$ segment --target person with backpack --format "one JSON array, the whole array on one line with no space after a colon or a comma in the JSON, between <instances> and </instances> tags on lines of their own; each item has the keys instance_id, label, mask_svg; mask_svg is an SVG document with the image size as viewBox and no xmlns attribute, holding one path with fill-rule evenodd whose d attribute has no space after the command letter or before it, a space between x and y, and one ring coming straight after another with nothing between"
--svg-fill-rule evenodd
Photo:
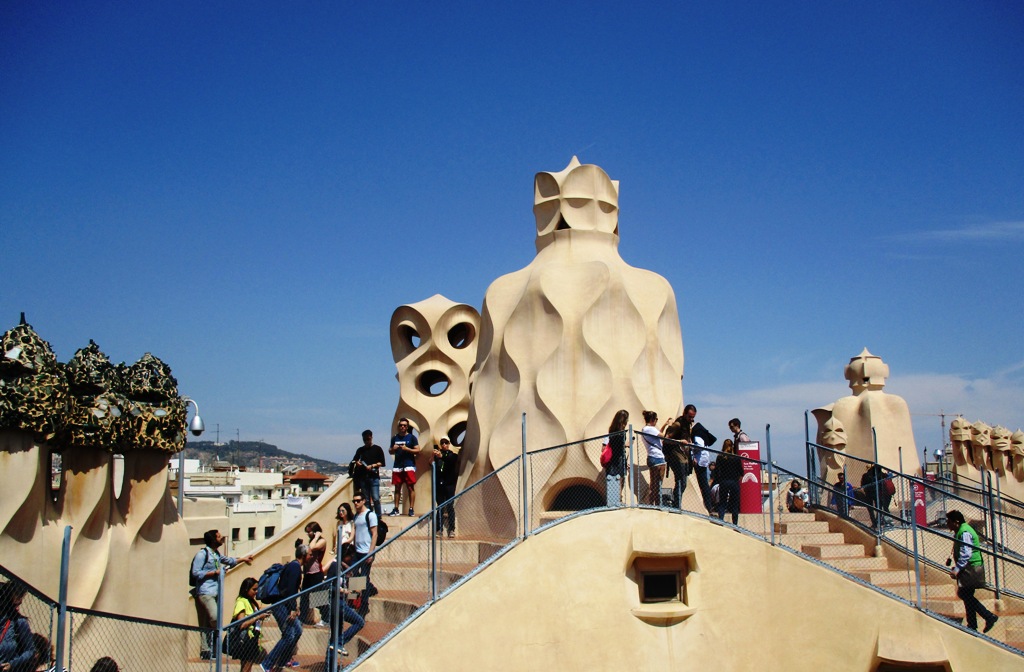
<instances>
[{"instance_id":1,"label":"person with backpack","mask_svg":"<svg viewBox=\"0 0 1024 672\"><path fill-rule=\"evenodd\" d=\"M359 493L352 500L355 507L354 530L354 563L360 563L355 571L356 575L369 577L371 567L373 560L372 555L377 545L378 520L375 513L368 509L364 493Z\"/></svg>"},{"instance_id":2,"label":"person with backpack","mask_svg":"<svg viewBox=\"0 0 1024 672\"><path fill-rule=\"evenodd\" d=\"M263 672L279 671L291 658L303 633L299 610L298 602L295 598L299 591L303 573L303 566L309 554L309 547L305 544L299 544L295 550L295 558L280 570L276 593L269 595L269 599L275 603L271 610L281 633L280 638L261 665Z\"/></svg>"},{"instance_id":3,"label":"person with backpack","mask_svg":"<svg viewBox=\"0 0 1024 672\"><path fill-rule=\"evenodd\" d=\"M946 563L951 566L950 575L958 584L957 595L964 603L966 614L966 624L969 629L977 631L978 625L977 618L979 614L984 618L985 625L982 632L988 633L998 620L998 616L988 610L974 594L976 589L984 588L986 584L982 554L980 550L980 537L971 525L967 523L963 514L958 510L950 510L946 515L947 528L954 533L954 543L951 557Z\"/></svg>"},{"instance_id":4,"label":"person with backpack","mask_svg":"<svg viewBox=\"0 0 1024 672\"><path fill-rule=\"evenodd\" d=\"M223 555L217 550L224 544L224 537L218 530L212 529L204 533L205 547L196 554L191 564L189 581L194 599L198 623L201 628L212 629L200 638L200 658L204 660L212 659L214 629L218 629L220 625L216 620L219 591L218 575L222 566L230 568L241 562L251 565L253 561L252 555L236 558Z\"/></svg>"},{"instance_id":5,"label":"person with backpack","mask_svg":"<svg viewBox=\"0 0 1024 672\"><path fill-rule=\"evenodd\" d=\"M379 520L382 514L382 509L380 501L380 468L385 466L385 456L383 450L380 446L373 443L373 433L368 429L361 432L364 444L357 449L352 460L352 473L349 475L353 478L355 489L362 492L369 500L369 507L373 509Z\"/></svg>"},{"instance_id":6,"label":"person with backpack","mask_svg":"<svg viewBox=\"0 0 1024 672\"><path fill-rule=\"evenodd\" d=\"M18 611L27 592L26 586L18 580L13 580L0 585L0 647L0 672L31 672L36 654L31 630L27 618Z\"/></svg>"},{"instance_id":7,"label":"person with backpack","mask_svg":"<svg viewBox=\"0 0 1024 672\"><path fill-rule=\"evenodd\" d=\"M887 474L884 468L878 464L872 464L862 476L860 483L860 488L855 489L855 496L858 502L863 504L867 508L872 528L877 527L881 522L881 527L886 527L890 524L885 515L880 518L878 514L888 514L891 501L893 497L891 476Z\"/></svg>"},{"instance_id":8,"label":"person with backpack","mask_svg":"<svg viewBox=\"0 0 1024 672\"><path fill-rule=\"evenodd\" d=\"M629 413L627 409L621 409L615 413L608 429L609 436L607 443L610 449L610 461L605 465L606 499L606 505L609 507L622 506L622 500L621 493L628 468L626 450L626 431L628 427Z\"/></svg>"}]
</instances>

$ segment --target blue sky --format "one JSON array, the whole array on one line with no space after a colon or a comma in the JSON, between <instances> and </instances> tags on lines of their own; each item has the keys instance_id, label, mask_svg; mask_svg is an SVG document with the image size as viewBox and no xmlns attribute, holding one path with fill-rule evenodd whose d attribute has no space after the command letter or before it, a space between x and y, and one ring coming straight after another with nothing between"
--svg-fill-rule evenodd
<instances>
[{"instance_id":1,"label":"blue sky","mask_svg":"<svg viewBox=\"0 0 1024 672\"><path fill-rule=\"evenodd\" d=\"M620 181L620 251L626 262L666 276L677 292L686 358L684 393L719 436L734 414L760 439L771 422L773 446L783 465L799 466L804 411L848 395L842 367L865 346L891 366L887 391L904 397L911 406L919 449L940 446L939 410L1012 428L1024 426L1024 304L1020 268L1024 246L1024 7L1020 2L696 3L379 3L62 3L15 1L0 3L0 225L6 282L0 293L0 330L15 326L20 310L65 361L93 338L113 360L133 362L148 350L171 364L182 392L197 398L211 430L333 459L346 459L365 427L385 436L399 394L387 334L392 310L436 293L479 307L491 280L527 265L534 255L533 174L563 168L574 154Z\"/></svg>"}]
</instances>

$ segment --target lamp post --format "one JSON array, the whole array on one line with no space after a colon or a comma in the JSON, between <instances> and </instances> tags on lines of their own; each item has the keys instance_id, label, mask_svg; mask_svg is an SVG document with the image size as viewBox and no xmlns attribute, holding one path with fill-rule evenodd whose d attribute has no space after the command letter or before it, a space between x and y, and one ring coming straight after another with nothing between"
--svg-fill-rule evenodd
<instances>
[{"instance_id":1,"label":"lamp post","mask_svg":"<svg viewBox=\"0 0 1024 672\"><path fill-rule=\"evenodd\" d=\"M179 518L183 518L184 478L185 463L184 450L184 445L179 454L178 483L178 500L177 505ZM199 436L205 431L205 426L199 414L199 406L194 400L184 395L181 400L186 403L186 418L188 404L192 404L195 408L195 414L189 426L189 431L195 436Z\"/></svg>"}]
</instances>

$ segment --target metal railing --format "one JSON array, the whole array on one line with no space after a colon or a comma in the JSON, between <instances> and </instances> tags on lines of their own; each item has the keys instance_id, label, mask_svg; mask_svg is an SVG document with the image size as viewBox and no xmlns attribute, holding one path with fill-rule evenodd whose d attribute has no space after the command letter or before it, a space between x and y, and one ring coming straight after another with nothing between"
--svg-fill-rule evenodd
<instances>
[{"instance_id":1,"label":"metal railing","mask_svg":"<svg viewBox=\"0 0 1024 672\"><path fill-rule=\"evenodd\" d=\"M666 463L660 485L657 460L650 461L649 442L632 430L523 453L391 536L368 557L356 563L339 544L325 581L273 605L255 605L236 620L236 597L223 595L223 569L219 582L221 629L204 629L66 607L66 598L55 602L29 588L22 606L36 629L58 645L49 658L60 670L63 659L81 669L103 655L130 663L122 669L144 666L137 656L144 655L146 669L260 672L259 661L270 668L294 662L304 668L331 672L356 666L434 603L529 536L571 518L617 507L650 508L707 519L776 545L939 618L956 620L956 599L943 563L954 543L950 534L932 525L954 504L969 520L992 515L993 507L980 493L952 491L918 477L893 472L895 513L880 495L854 497L817 477L820 446L808 443L806 474L785 470L771 460L770 426L766 426L766 458L738 456L744 475L757 473L757 487L743 489L735 524L728 502L714 499L728 489L714 478L721 451L707 447L709 470L707 501L690 469ZM1007 552L1003 530L1018 519L998 520L982 549L996 597L1023 598L1024 565L1014 552ZM861 567L825 557L820 548L844 541L817 512L826 511L844 519L876 548L875 556L889 561L883 570L869 557ZM610 475L599 463L604 444L621 440L626 463ZM806 484L807 514L792 513L787 492L793 480ZM922 526L905 503L924 493L930 523ZM849 480L859 482L868 462L845 456ZM201 638L211 637L211 661L200 658ZM874 572L903 576L890 584L875 580ZM302 605L306 596L310 612L291 619L292 609ZM67 627L59 626L62 612L67 616Z\"/></svg>"}]
</instances>

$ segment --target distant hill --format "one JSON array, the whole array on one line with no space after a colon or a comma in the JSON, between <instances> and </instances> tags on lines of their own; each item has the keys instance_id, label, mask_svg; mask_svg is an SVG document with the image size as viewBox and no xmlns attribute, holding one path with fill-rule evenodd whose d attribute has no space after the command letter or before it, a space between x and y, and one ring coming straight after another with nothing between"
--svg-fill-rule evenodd
<instances>
[{"instance_id":1,"label":"distant hill","mask_svg":"<svg viewBox=\"0 0 1024 672\"><path fill-rule=\"evenodd\" d=\"M339 474L347 471L347 466L302 454L293 453L283 450L272 444L256 441L230 441L219 444L209 441L200 441L188 440L185 450L185 457L189 459L199 459L202 465L208 465L218 460L249 469L259 469L261 457L264 468L281 467L292 465L310 467L326 475Z\"/></svg>"}]
</instances>

